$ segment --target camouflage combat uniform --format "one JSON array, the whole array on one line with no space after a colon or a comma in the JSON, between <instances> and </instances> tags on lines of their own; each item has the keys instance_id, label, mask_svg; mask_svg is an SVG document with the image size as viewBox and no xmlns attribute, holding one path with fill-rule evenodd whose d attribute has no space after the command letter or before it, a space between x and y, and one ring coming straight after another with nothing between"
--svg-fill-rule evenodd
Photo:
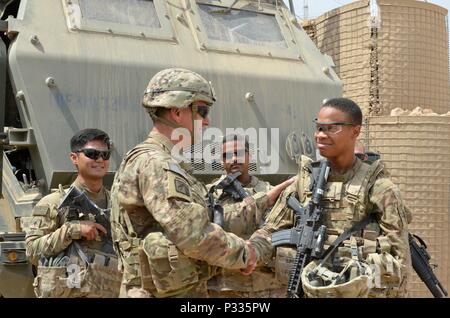
<instances>
[{"instance_id":1,"label":"camouflage combat uniform","mask_svg":"<svg viewBox=\"0 0 450 318\"><path fill-rule=\"evenodd\" d=\"M362 232L355 234L339 248L335 259L352 257L352 251L356 252L359 259L377 268L374 274L374 284L370 290L369 297L401 297L405 295L405 288L408 274L407 267L410 262L410 254L408 240L407 225L411 220L411 213L402 200L399 189L388 179L382 163L378 161L370 165L358 159L353 168L342 175L331 170L327 183L327 189L322 200L325 210L319 222L327 226L328 239L325 244L325 248L330 244L342 233L371 213L375 215L377 222L370 223ZM252 242L260 251L265 250L268 256L272 251L270 234L281 229L292 228L294 220L294 215L292 210L286 206L286 200L290 194L295 194L304 207L310 199L312 194L310 187L311 163L310 158L302 157L298 182L285 189L267 218L266 225L252 236ZM278 247L276 254L276 275L283 283L287 283L295 250L287 247Z\"/></svg>"},{"instance_id":2,"label":"camouflage combat uniform","mask_svg":"<svg viewBox=\"0 0 450 318\"><path fill-rule=\"evenodd\" d=\"M250 196L239 202L235 202L231 195L225 193L220 189L215 190L214 195L224 209L224 230L235 234L242 238L247 239L258 229L263 225L265 217L268 211L266 193L273 187L267 182L261 181L256 176L251 176L251 180L244 188ZM210 297L223 298L253 298L284 297L286 293L285 290L275 278L275 274L272 267L266 266L260 266L249 276L242 275L239 271L225 270L219 275L212 278L208 281L208 292ZM222 178L207 186L209 188L218 184Z\"/></svg>"},{"instance_id":3,"label":"camouflage combat uniform","mask_svg":"<svg viewBox=\"0 0 450 318\"><path fill-rule=\"evenodd\" d=\"M246 267L247 252L245 241L230 233L225 232L217 225L209 222L205 199L207 192L205 186L191 175L189 166L178 164L171 156L172 143L168 138L158 132L151 132L148 139L127 153L116 174L112 189L112 213L113 237L123 270L121 297L126 297L128 291L134 287L142 287L149 292L151 297L207 297L206 281L217 272L217 266L237 269Z\"/></svg>"},{"instance_id":4,"label":"camouflage combat uniform","mask_svg":"<svg viewBox=\"0 0 450 318\"><path fill-rule=\"evenodd\" d=\"M96 240L86 240L81 237L80 221L74 220L68 221L64 213L58 215L58 208L66 192L61 190L43 197L33 209L32 217L24 221L23 227L26 231L26 252L31 263L38 266L37 276L34 283L36 296L41 297L117 297L120 285L121 275L117 268L117 258L112 248L112 239L100 234ZM97 206L104 209L109 207L110 203L109 193L104 187L97 193L91 192L76 181L72 184L84 192ZM73 248L73 242L77 242L90 263L87 267L75 250L69 254L69 249ZM67 256L71 260L64 265L48 266L52 264L42 264L46 260L52 262L57 256L62 257ZM73 284L68 283L66 275L72 273L79 275L79 280L75 280ZM79 220L95 220L93 215L87 212L79 215Z\"/></svg>"}]
</instances>

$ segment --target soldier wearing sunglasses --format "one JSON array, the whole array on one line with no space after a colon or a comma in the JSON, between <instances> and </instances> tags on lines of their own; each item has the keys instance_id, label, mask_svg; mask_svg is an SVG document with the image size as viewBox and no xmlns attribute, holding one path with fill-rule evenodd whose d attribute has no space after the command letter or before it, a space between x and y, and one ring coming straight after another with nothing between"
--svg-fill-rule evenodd
<instances>
[{"instance_id":1,"label":"soldier wearing sunglasses","mask_svg":"<svg viewBox=\"0 0 450 318\"><path fill-rule=\"evenodd\" d=\"M302 281L302 289L306 297L343 297L347 295L377 297L405 297L408 274L407 266L410 261L407 228L411 219L411 215L403 200L399 188L390 181L382 163L378 160L369 165L354 155L355 144L360 133L362 122L362 113L357 104L347 98L336 98L326 101L320 110L316 122L315 141L322 157L329 161L331 168L327 181L326 190L320 203L324 209L318 225L326 225L327 233L324 250L336 241L337 237L357 224L366 224L362 230L355 230L339 246L321 269L315 272L318 277L315 284L309 284L307 279ZM281 195L266 219L266 224L252 236L251 241L261 252L265 248L268 255L272 249L271 242L271 233L284 229L292 228L294 224L294 212L287 204L287 199L292 195L305 207L311 199L315 172L320 162L314 162L306 157L302 157L299 170L298 181L286 189ZM365 274L370 276L370 286L356 283L361 282L361 273L353 272L345 283L333 279L332 272L342 268L349 260L361 266L361 262L369 265L373 272ZM292 262L296 248L279 246L276 251L276 262L275 266L277 275L286 285L288 281ZM318 266L311 263L307 268ZM328 266L331 270L322 270Z\"/></svg>"},{"instance_id":2,"label":"soldier wearing sunglasses","mask_svg":"<svg viewBox=\"0 0 450 318\"><path fill-rule=\"evenodd\" d=\"M245 136L233 134L224 136L222 144L222 164L227 174L207 186L208 188L215 187L214 195L224 210L224 229L235 234L241 238L248 239L264 222L266 214L273 205L283 189L293 182L289 180L274 187L254 176L249 174L250 155L249 150L249 142ZM250 275L243 275L236 271L226 271L208 281L208 290L210 297L223 298L265 298L284 297L284 289L276 279L273 270L267 266L260 266ZM241 173L236 179L247 193L247 197L238 199L228 192L215 188L226 176L237 172Z\"/></svg>"},{"instance_id":3,"label":"soldier wearing sunglasses","mask_svg":"<svg viewBox=\"0 0 450 318\"><path fill-rule=\"evenodd\" d=\"M31 222L26 234L27 255L32 263L38 266L35 291L38 297L117 297L121 276L117 269L117 258L112 247L111 237L107 235L107 230L100 224L96 223L91 211L73 211L69 209L62 210L58 208L66 191L60 186L59 190L41 199L34 208ZM103 131L96 129L84 129L75 134L71 139L70 144L71 149L70 158L78 173L73 185L86 194L89 199L102 209L110 208L110 193L103 185L103 178L108 173L111 148L109 136ZM70 286L65 279L66 267L72 264L76 264L79 271L86 271L82 277L86 277L86 281L79 281L77 286ZM96 270L107 271L96 277ZM85 262L98 265L95 270L94 266ZM55 281L54 277L63 277Z\"/></svg>"}]
</instances>

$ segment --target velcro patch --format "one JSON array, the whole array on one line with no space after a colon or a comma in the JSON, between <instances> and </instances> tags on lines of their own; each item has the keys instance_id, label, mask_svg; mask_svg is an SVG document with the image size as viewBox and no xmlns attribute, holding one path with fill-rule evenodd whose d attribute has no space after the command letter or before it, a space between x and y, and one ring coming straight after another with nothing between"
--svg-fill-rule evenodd
<instances>
[{"instance_id":1,"label":"velcro patch","mask_svg":"<svg viewBox=\"0 0 450 318\"><path fill-rule=\"evenodd\" d=\"M183 180L176 178L175 181L175 187L176 191L185 195L190 196L191 194L190 190L188 186Z\"/></svg>"},{"instance_id":2,"label":"velcro patch","mask_svg":"<svg viewBox=\"0 0 450 318\"><path fill-rule=\"evenodd\" d=\"M50 206L35 206L32 213L33 216L46 216L50 208L48 207Z\"/></svg>"},{"instance_id":3,"label":"velcro patch","mask_svg":"<svg viewBox=\"0 0 450 318\"><path fill-rule=\"evenodd\" d=\"M191 194L191 190L189 185L187 181L179 175L170 171L167 171L168 175L168 198L175 198L190 202L192 201Z\"/></svg>"}]
</instances>

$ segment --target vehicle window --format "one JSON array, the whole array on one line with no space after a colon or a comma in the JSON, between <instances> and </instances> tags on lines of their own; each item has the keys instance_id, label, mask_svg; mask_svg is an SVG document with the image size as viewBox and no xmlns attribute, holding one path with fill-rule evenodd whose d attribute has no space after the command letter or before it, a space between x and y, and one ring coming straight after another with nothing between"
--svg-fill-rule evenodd
<instances>
[{"instance_id":1,"label":"vehicle window","mask_svg":"<svg viewBox=\"0 0 450 318\"><path fill-rule=\"evenodd\" d=\"M157 28L161 27L157 14L155 6L152 0L79 0L79 3L82 16L87 19L111 22L115 23L150 27Z\"/></svg>"},{"instance_id":2,"label":"vehicle window","mask_svg":"<svg viewBox=\"0 0 450 318\"><path fill-rule=\"evenodd\" d=\"M208 38L214 40L237 43L242 43L261 46L267 46L283 48L287 47L276 19L274 15L260 13L249 11L233 9L229 11L225 8L211 5L199 4L200 16L206 30Z\"/></svg>"}]
</instances>

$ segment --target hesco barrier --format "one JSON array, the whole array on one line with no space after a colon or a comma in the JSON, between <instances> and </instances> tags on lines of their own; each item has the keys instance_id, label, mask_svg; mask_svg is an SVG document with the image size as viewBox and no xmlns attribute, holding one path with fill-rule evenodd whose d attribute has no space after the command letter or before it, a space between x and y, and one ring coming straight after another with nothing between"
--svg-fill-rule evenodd
<instances>
[{"instance_id":1,"label":"hesco barrier","mask_svg":"<svg viewBox=\"0 0 450 318\"><path fill-rule=\"evenodd\" d=\"M370 139L364 141L371 151L379 152L389 171L393 182L399 186L403 196L413 215L413 220L409 227L411 232L417 234L423 238L428 246L428 250L432 258L430 262L439 265L435 272L441 282L448 291L450 287L449 257L450 249L450 216L450 116L379 116L367 118L366 135ZM433 297L411 268L414 274L409 284L409 297Z\"/></svg>"},{"instance_id":2,"label":"hesco barrier","mask_svg":"<svg viewBox=\"0 0 450 318\"><path fill-rule=\"evenodd\" d=\"M450 111L449 90L448 30L446 20L447 10L434 4L411 0L378 0L371 9L369 0L362 0L330 11L305 25L321 51L331 56L336 64L336 70L343 83L343 95L352 99L360 105L365 115L389 115L391 110L397 107L410 110L417 107L430 108L439 113ZM378 8L377 13L373 13L374 8Z\"/></svg>"},{"instance_id":3,"label":"hesco barrier","mask_svg":"<svg viewBox=\"0 0 450 318\"><path fill-rule=\"evenodd\" d=\"M378 63L380 68L378 77L379 87L380 114L388 115L393 108L400 107L411 110L417 107L424 107L431 108L438 113L448 112L450 105L449 101L448 34L446 20L447 10L439 6L421 1L401 0L378 0L381 17L381 26L378 33Z\"/></svg>"},{"instance_id":4,"label":"hesco barrier","mask_svg":"<svg viewBox=\"0 0 450 318\"><path fill-rule=\"evenodd\" d=\"M371 31L368 25L370 15L369 4L369 0L362 0L336 9L328 12L311 22L315 27L309 27L315 31L308 32L315 42L322 53L325 53L331 56L336 66L335 70L343 83L343 95L353 99L363 110L366 115L368 113L370 98L370 82L371 78L370 57L371 49L369 45L371 40Z\"/></svg>"}]
</instances>

